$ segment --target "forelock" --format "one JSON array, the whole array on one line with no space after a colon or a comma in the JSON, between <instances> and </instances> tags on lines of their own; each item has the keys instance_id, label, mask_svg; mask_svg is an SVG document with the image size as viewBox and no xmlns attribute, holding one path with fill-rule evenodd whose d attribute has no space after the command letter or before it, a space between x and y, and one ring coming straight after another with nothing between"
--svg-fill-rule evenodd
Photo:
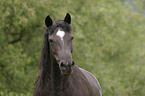
<instances>
[{"instance_id":1,"label":"forelock","mask_svg":"<svg viewBox=\"0 0 145 96\"><path fill-rule=\"evenodd\" d=\"M60 20L58 21L53 23L53 25L46 29L45 34L50 34L50 35L54 33L52 32L54 32L56 28L60 27L61 28L66 32L69 32L70 34L71 30L71 26L67 23L62 20Z\"/></svg>"}]
</instances>

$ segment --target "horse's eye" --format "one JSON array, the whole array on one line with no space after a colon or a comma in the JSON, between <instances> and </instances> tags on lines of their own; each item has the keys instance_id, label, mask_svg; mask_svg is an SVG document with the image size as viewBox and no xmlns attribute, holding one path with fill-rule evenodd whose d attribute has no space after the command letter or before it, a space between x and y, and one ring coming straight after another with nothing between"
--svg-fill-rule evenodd
<instances>
[{"instance_id":1,"label":"horse's eye","mask_svg":"<svg viewBox=\"0 0 145 96\"><path fill-rule=\"evenodd\" d=\"M49 39L50 43L53 43L53 40L51 39Z\"/></svg>"},{"instance_id":2,"label":"horse's eye","mask_svg":"<svg viewBox=\"0 0 145 96\"><path fill-rule=\"evenodd\" d=\"M71 39L72 40L75 38L72 36Z\"/></svg>"}]
</instances>

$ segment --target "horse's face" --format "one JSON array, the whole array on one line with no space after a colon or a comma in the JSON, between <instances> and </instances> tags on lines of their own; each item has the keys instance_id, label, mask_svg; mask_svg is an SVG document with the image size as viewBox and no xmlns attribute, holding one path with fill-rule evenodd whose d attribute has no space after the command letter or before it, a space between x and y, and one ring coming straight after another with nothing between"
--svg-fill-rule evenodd
<instances>
[{"instance_id":1,"label":"horse's face","mask_svg":"<svg viewBox=\"0 0 145 96\"><path fill-rule=\"evenodd\" d=\"M58 64L62 75L69 75L71 74L73 70L74 62L72 58L73 44L72 46L73 34L72 36L71 32L67 32L60 27L57 27L52 34L50 34L48 38L50 46L50 50L57 63ZM68 14L70 18L70 16L68 13L65 18L66 20L66 17L68 21L68 16L67 16ZM65 20L64 21L66 24Z\"/></svg>"},{"instance_id":2,"label":"horse's face","mask_svg":"<svg viewBox=\"0 0 145 96\"><path fill-rule=\"evenodd\" d=\"M71 33L66 32L61 28L57 28L52 35L49 36L50 47L52 54L55 58L63 75L68 75L72 73L72 68L74 65L74 61L72 59L72 54L73 48L71 47L73 47L72 43L73 37Z\"/></svg>"}]
</instances>

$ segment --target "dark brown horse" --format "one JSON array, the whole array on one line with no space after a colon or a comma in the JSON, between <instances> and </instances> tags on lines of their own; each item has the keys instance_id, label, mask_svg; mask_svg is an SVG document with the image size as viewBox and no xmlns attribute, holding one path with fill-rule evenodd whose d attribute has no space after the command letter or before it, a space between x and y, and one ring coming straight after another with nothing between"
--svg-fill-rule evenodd
<instances>
[{"instance_id":1,"label":"dark brown horse","mask_svg":"<svg viewBox=\"0 0 145 96\"><path fill-rule=\"evenodd\" d=\"M44 33L44 42L39 68L40 66L40 73L35 84L34 96L102 96L102 94L100 86L97 79L89 72L83 69L78 67L75 63L72 58L73 47L72 44L73 36L71 33L71 25L70 27L71 20L71 16L67 13L66 18L65 16L64 20L60 20L56 22L53 22L51 18L48 16L46 17L45 22L47 28L46 29Z\"/></svg>"}]
</instances>

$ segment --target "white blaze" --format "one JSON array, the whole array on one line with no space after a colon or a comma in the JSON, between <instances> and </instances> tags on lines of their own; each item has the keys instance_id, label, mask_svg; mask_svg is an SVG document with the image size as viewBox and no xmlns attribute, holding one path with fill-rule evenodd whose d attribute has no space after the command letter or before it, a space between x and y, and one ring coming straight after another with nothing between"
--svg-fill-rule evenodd
<instances>
[{"instance_id":1,"label":"white blaze","mask_svg":"<svg viewBox=\"0 0 145 96\"><path fill-rule=\"evenodd\" d=\"M60 30L61 29L59 29L56 34L56 35L60 37L63 43L64 46L63 36L64 37L65 36L65 32Z\"/></svg>"}]
</instances>

